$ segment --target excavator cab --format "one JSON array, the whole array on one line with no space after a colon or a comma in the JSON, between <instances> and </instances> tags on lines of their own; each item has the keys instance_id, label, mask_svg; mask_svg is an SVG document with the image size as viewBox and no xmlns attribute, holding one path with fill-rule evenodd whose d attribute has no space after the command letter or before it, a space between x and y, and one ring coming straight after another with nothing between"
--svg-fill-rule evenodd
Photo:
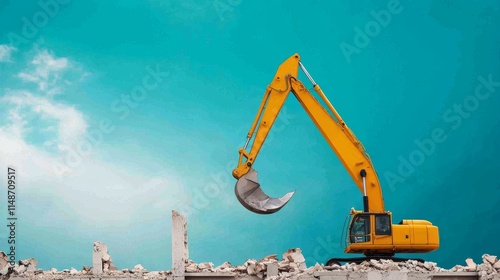
<instances>
[{"instance_id":1,"label":"excavator cab","mask_svg":"<svg viewBox=\"0 0 500 280\"><path fill-rule=\"evenodd\" d=\"M380 213L369 213L352 209L350 215L351 217L346 238L347 244L345 251L351 253L362 253L366 255L370 255L373 253L382 254L390 256L394 254L393 250L392 225L391 221L392 217L390 212Z\"/></svg>"},{"instance_id":2,"label":"excavator cab","mask_svg":"<svg viewBox=\"0 0 500 280\"><path fill-rule=\"evenodd\" d=\"M363 243L372 241L372 236L376 239L387 237L392 235L391 216L389 212L385 213L369 213L357 211L353 211L356 213L351 214L351 219L349 227L348 238L348 243Z\"/></svg>"}]
</instances>

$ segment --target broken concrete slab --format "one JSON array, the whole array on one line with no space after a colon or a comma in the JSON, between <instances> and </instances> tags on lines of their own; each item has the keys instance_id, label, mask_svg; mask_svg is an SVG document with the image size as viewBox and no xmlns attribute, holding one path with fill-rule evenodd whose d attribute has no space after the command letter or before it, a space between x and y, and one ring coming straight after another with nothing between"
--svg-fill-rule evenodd
<instances>
[{"instance_id":1,"label":"broken concrete slab","mask_svg":"<svg viewBox=\"0 0 500 280\"><path fill-rule=\"evenodd\" d=\"M188 260L187 265L186 263L184 270L185 268L185 272L189 272L191 273L198 272L198 266L194 261L190 260ZM181 275L176 275L179 276Z\"/></svg>"},{"instance_id":2,"label":"broken concrete slab","mask_svg":"<svg viewBox=\"0 0 500 280\"><path fill-rule=\"evenodd\" d=\"M278 276L279 271L278 268L278 264L273 262L269 262L268 264L267 262L266 273L267 277Z\"/></svg>"},{"instance_id":3,"label":"broken concrete slab","mask_svg":"<svg viewBox=\"0 0 500 280\"><path fill-rule=\"evenodd\" d=\"M27 272L27 266L23 265L18 265L16 264L13 269L14 272L20 275L21 274L25 272L26 270Z\"/></svg>"},{"instance_id":4,"label":"broken concrete slab","mask_svg":"<svg viewBox=\"0 0 500 280\"><path fill-rule=\"evenodd\" d=\"M230 262L225 262L223 263L214 269L216 273L217 272L226 271L231 269L232 267Z\"/></svg>"},{"instance_id":5,"label":"broken concrete slab","mask_svg":"<svg viewBox=\"0 0 500 280\"><path fill-rule=\"evenodd\" d=\"M283 255L283 259L292 262L297 263L301 263L305 262L305 259L300 248L294 248L287 250Z\"/></svg>"},{"instance_id":6,"label":"broken concrete slab","mask_svg":"<svg viewBox=\"0 0 500 280\"><path fill-rule=\"evenodd\" d=\"M471 258L467 258L465 261L467 265L466 270L469 271L476 271L477 267L477 265Z\"/></svg>"},{"instance_id":7,"label":"broken concrete slab","mask_svg":"<svg viewBox=\"0 0 500 280\"><path fill-rule=\"evenodd\" d=\"M487 262L493 265L498 261L498 260L497 256L486 254L485 253L482 257L483 261L483 263L486 263Z\"/></svg>"},{"instance_id":8,"label":"broken concrete slab","mask_svg":"<svg viewBox=\"0 0 500 280\"><path fill-rule=\"evenodd\" d=\"M198 264L198 270L202 272L214 272L214 264L210 262L206 262Z\"/></svg>"}]
</instances>

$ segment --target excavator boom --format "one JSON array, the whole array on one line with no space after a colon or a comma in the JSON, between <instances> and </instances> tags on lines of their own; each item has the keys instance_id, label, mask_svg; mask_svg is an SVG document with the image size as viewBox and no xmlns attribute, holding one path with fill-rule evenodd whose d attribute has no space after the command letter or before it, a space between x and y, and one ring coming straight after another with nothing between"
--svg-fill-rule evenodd
<instances>
[{"instance_id":1,"label":"excavator boom","mask_svg":"<svg viewBox=\"0 0 500 280\"><path fill-rule=\"evenodd\" d=\"M364 198L365 212L384 212L384 205L379 181L370 159L364 148L331 104L319 86L314 81L301 62L298 54L294 54L280 65L272 81L267 88L255 119L250 129L245 146L238 151L240 155L238 165L233 171L233 175L238 181L235 188L235 193L241 204L249 210L261 214L276 213L289 201L294 192L288 193L281 198L271 198L263 192L257 180L257 173L252 167L262 146L290 92L295 96L336 154L362 193ZM307 88L298 79L298 71L300 67L312 83L315 91L327 105L329 111L326 110ZM255 137L249 153L246 149L251 139Z\"/></svg>"}]
</instances>

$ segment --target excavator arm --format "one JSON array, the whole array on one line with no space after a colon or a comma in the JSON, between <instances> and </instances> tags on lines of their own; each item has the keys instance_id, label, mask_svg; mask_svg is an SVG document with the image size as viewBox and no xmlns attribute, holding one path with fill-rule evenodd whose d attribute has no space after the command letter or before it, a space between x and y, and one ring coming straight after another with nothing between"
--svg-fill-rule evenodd
<instances>
[{"instance_id":1,"label":"excavator arm","mask_svg":"<svg viewBox=\"0 0 500 280\"><path fill-rule=\"evenodd\" d=\"M267 88L255 119L249 131L245 146L239 149L239 158L238 165L233 171L233 177L238 179L235 189L235 194L242 205L252 212L263 214L269 214L279 211L290 199L295 192L291 192L280 198L271 198L263 192L257 179L257 173L252 167L274 123L290 92L296 97L332 149L338 157L363 195L364 212L381 213L385 212L384 205L380 183L371 161L362 144L348 127L317 84L314 81L300 61L300 55L294 54L280 65L272 81ZM313 88L328 108L324 108L302 82L298 80L298 71L300 67L313 84ZM248 152L247 147L253 137L254 140Z\"/></svg>"}]
</instances>

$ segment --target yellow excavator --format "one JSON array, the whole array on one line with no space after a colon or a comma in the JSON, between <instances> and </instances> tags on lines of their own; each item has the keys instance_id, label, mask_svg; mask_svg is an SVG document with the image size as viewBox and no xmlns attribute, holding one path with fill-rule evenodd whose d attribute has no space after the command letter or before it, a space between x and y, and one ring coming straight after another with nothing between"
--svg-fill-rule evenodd
<instances>
[{"instance_id":1,"label":"yellow excavator","mask_svg":"<svg viewBox=\"0 0 500 280\"><path fill-rule=\"evenodd\" d=\"M239 149L239 157L238 166L233 170L232 175L237 181L235 188L236 197L243 206L254 213L263 214L271 214L277 212L288 203L295 192L290 192L279 198L271 198L263 192L257 178L257 173L252 167L266 138L278 116L280 111L290 92L293 93L335 153L361 192L363 199L363 211L351 209L350 218L346 240L345 253L356 253L366 255L359 258L333 258L327 261L326 265L343 262L359 262L369 259L392 259L396 261L408 260L394 257L395 253L425 253L439 249L439 237L438 228L430 222L425 220L403 220L397 224L392 224L392 213L385 210L381 187L378 177L371 160L363 146L346 124L301 62L299 54L294 54L280 65L272 81L267 88L254 121L248 133L244 147ZM312 84L314 90L321 98L327 109L317 100L298 78L299 67ZM248 152L247 147L253 137L255 137Z\"/></svg>"}]
</instances>

